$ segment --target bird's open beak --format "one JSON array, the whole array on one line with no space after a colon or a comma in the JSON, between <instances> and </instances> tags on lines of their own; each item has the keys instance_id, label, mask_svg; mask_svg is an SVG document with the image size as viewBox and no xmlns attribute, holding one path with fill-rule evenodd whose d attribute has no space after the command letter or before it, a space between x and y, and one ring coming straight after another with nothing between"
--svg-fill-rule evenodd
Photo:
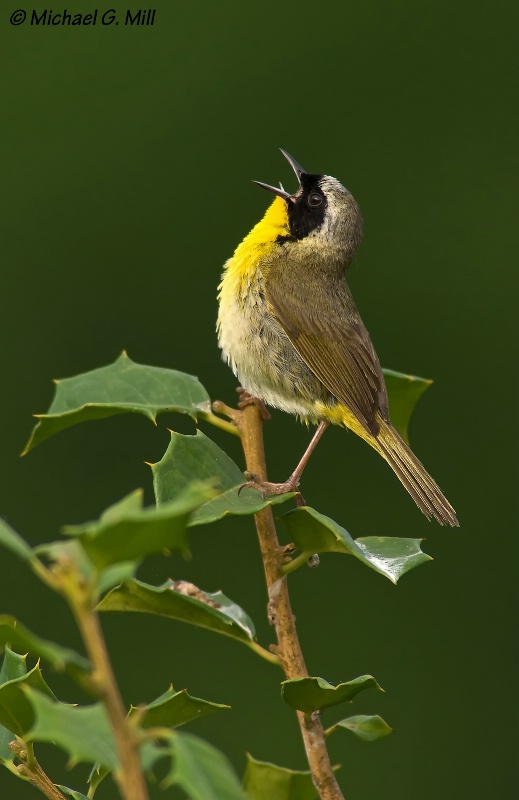
<instances>
[{"instance_id":1,"label":"bird's open beak","mask_svg":"<svg viewBox=\"0 0 519 800\"><path fill-rule=\"evenodd\" d=\"M288 202L295 202L295 195L291 195L283 189L282 185L280 183L280 189L259 181L252 181L259 186L279 196ZM306 172L294 158L284 150L280 148L280 151L287 160L293 169L299 182L299 186L301 187L301 176Z\"/></svg>"}]
</instances>

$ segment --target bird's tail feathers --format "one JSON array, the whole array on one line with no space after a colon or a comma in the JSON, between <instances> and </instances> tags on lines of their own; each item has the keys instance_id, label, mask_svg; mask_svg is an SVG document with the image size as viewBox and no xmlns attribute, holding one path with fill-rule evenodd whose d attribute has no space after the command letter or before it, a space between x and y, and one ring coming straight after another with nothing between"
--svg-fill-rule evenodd
<instances>
[{"instance_id":1,"label":"bird's tail feathers","mask_svg":"<svg viewBox=\"0 0 519 800\"><path fill-rule=\"evenodd\" d=\"M424 467L390 423L380 420L380 430L376 438L376 442L380 453L389 464L400 481L428 519L434 518L439 524L457 527L459 523L454 510L435 482L427 472Z\"/></svg>"}]
</instances>

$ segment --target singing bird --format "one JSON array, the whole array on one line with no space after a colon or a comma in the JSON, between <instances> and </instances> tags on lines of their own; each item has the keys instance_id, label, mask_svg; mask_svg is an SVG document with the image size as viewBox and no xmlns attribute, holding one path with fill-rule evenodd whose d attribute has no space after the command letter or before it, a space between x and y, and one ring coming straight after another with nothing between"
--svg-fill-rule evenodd
<instances>
[{"instance_id":1,"label":"singing bird","mask_svg":"<svg viewBox=\"0 0 519 800\"><path fill-rule=\"evenodd\" d=\"M296 490L303 470L313 450L329 423L347 427L362 438L384 458L426 517L444 525L459 526L454 510L437 485L390 422L387 393L380 364L367 330L362 321L345 278L345 273L355 255L362 233L362 218L357 204L351 193L334 177L306 172L291 155L281 150L295 172L299 186L294 194L258 181L254 182L276 196L262 219L241 242L225 265L219 291L218 336L223 358L228 362L248 395L319 426L305 454L288 480L281 484L265 483L260 487L270 494Z\"/></svg>"}]
</instances>

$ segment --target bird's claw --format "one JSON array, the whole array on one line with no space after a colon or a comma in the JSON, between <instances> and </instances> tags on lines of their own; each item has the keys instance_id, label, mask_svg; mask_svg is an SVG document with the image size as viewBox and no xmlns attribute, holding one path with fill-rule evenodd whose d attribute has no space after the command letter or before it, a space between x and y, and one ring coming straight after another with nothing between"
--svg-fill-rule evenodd
<instances>
[{"instance_id":1,"label":"bird's claw","mask_svg":"<svg viewBox=\"0 0 519 800\"><path fill-rule=\"evenodd\" d=\"M238 408L242 409L248 405L256 405L259 409L263 420L267 421L271 420L271 415L267 410L263 401L259 398L252 395L242 387L238 387L236 391L239 393L240 397L238 404Z\"/></svg>"},{"instance_id":2,"label":"bird's claw","mask_svg":"<svg viewBox=\"0 0 519 800\"><path fill-rule=\"evenodd\" d=\"M261 495L263 500L269 495L278 496L287 493L296 492L296 504L303 507L306 503L299 490L299 480L289 479L282 483L274 483L267 481L259 481L258 476L246 471L244 474L248 480L238 489L238 496L244 488L251 488L257 490Z\"/></svg>"},{"instance_id":3,"label":"bird's claw","mask_svg":"<svg viewBox=\"0 0 519 800\"><path fill-rule=\"evenodd\" d=\"M248 471L244 471L244 475L248 480L241 485L238 490L238 496L240 495L243 489L250 488L255 489L261 493L262 499L265 499L267 493L262 483L258 480L258 476Z\"/></svg>"}]
</instances>

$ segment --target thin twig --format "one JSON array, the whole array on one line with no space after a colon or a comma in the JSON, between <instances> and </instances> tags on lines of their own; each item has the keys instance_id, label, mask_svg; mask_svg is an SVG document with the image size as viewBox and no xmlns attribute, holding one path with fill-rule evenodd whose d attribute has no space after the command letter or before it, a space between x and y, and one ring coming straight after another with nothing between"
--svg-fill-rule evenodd
<instances>
[{"instance_id":1,"label":"thin twig","mask_svg":"<svg viewBox=\"0 0 519 800\"><path fill-rule=\"evenodd\" d=\"M13 753L22 762L15 766L15 771L23 778L27 780L40 791L50 800L67 800L62 793L43 770L34 755L33 747L32 743L17 740L10 743L9 747Z\"/></svg>"},{"instance_id":2,"label":"thin twig","mask_svg":"<svg viewBox=\"0 0 519 800\"><path fill-rule=\"evenodd\" d=\"M87 597L79 598L75 595L68 598L93 668L91 679L93 689L106 708L113 732L120 763L120 768L113 772L124 800L148 800L148 792L140 760L138 740L133 726L129 721L114 675L98 617Z\"/></svg>"},{"instance_id":3,"label":"thin twig","mask_svg":"<svg viewBox=\"0 0 519 800\"><path fill-rule=\"evenodd\" d=\"M305 564L307 564L314 554L310 551L304 551L298 556L292 559L287 563L283 564L280 569L281 575L287 575L295 571Z\"/></svg>"},{"instance_id":4,"label":"thin twig","mask_svg":"<svg viewBox=\"0 0 519 800\"><path fill-rule=\"evenodd\" d=\"M266 650L255 642L251 642L249 646L253 650L261 657L270 663L276 665L280 665L280 661L278 657L273 653Z\"/></svg>"},{"instance_id":5,"label":"thin twig","mask_svg":"<svg viewBox=\"0 0 519 800\"><path fill-rule=\"evenodd\" d=\"M254 515L264 567L269 598L269 616L275 628L277 639L276 653L287 678L291 679L308 676L290 604L286 577L282 574L288 570L284 562L284 550L279 544L272 510L269 506ZM318 715L307 715L297 711L299 723L314 784L322 800L345 800L332 770L322 725ZM231 410L222 403L217 403L215 410L229 415L240 431L247 469L259 481L267 481L261 410L254 404L246 405L242 411Z\"/></svg>"},{"instance_id":6,"label":"thin twig","mask_svg":"<svg viewBox=\"0 0 519 800\"><path fill-rule=\"evenodd\" d=\"M205 421L233 435L238 436L240 435L238 430L234 424L221 419L211 412L203 412L199 412L199 417Z\"/></svg>"}]
</instances>

